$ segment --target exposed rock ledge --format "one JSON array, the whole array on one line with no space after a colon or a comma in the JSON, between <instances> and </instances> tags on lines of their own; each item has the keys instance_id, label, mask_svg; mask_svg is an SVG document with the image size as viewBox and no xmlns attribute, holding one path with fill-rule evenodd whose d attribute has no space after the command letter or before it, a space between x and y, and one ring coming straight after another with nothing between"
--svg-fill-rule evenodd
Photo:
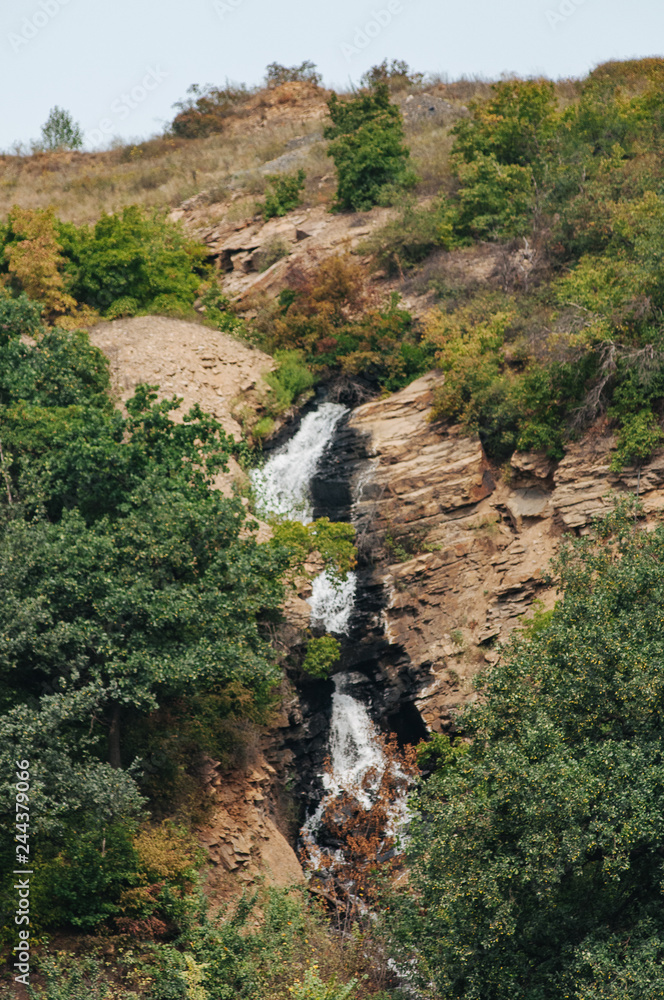
<instances>
[{"instance_id":1,"label":"exposed rock ledge","mask_svg":"<svg viewBox=\"0 0 664 1000\"><path fill-rule=\"evenodd\" d=\"M284 887L304 882L304 875L297 857L284 832L277 799L279 780L277 773L260 752L251 766L244 770L221 773L215 761L208 759L202 776L206 784L210 811L205 825L197 831L198 840L208 853L211 865L206 881L206 892L213 904L222 905L258 880L262 880L268 885Z\"/></svg>"},{"instance_id":2,"label":"exposed rock ledge","mask_svg":"<svg viewBox=\"0 0 664 1000\"><path fill-rule=\"evenodd\" d=\"M430 730L439 731L449 727L454 709L474 697L471 679L483 665L498 658L491 645L505 639L537 597L550 607L556 596L543 580L564 531L585 532L593 516L607 506L611 491L639 491L647 514L664 508L664 453L659 453L641 472L640 483L634 469L617 476L608 469L613 438L600 428L572 446L557 468L542 455L518 454L513 457L510 485L500 480L488 462L478 439L429 423L433 390L442 376L433 372L386 399L365 404L354 411L349 426L362 439L365 459L354 476L359 498L355 513L360 543L367 552L417 552L411 558L375 568L386 595L383 624L387 639L403 648L415 668L430 672L430 680L416 702Z\"/></svg>"}]
</instances>

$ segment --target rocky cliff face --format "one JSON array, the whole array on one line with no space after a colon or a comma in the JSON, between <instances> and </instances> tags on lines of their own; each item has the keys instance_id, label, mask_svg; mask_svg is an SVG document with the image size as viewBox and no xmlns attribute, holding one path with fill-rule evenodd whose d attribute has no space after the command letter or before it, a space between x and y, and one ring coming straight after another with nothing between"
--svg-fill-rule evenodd
<instances>
[{"instance_id":1,"label":"rocky cliff face","mask_svg":"<svg viewBox=\"0 0 664 1000\"><path fill-rule=\"evenodd\" d=\"M365 586L381 596L373 605L382 605L373 629L381 632L385 644L398 652L399 669L420 680L415 703L430 730L437 732L451 727L455 708L474 697L472 679L479 670L499 657L492 647L505 639L537 598L548 608L556 596L544 580L563 531L584 532L592 517L607 506L612 491L639 491L647 514L664 507L664 454L657 455L641 472L640 481L633 469L618 477L608 471L613 438L600 428L572 447L557 466L539 454L515 454L507 482L492 469L477 438L462 435L457 428L438 428L429 422L432 392L440 376L432 372L389 398L362 405L354 411L348 425L346 455L336 453L340 464L345 461L358 498L353 513L365 562Z\"/></svg>"}]
</instances>

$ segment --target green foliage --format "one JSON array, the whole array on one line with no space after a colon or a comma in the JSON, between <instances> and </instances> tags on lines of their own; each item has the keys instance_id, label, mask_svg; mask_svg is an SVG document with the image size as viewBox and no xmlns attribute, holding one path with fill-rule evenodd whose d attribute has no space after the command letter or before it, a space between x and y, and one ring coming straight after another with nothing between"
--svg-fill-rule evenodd
<instances>
[{"instance_id":1,"label":"green foliage","mask_svg":"<svg viewBox=\"0 0 664 1000\"><path fill-rule=\"evenodd\" d=\"M649 532L635 527L633 505L626 500L587 537L566 542L555 566L563 596L543 626L516 636L481 686L483 701L467 710L456 725L470 740L464 753L453 761L445 750L443 765L420 791L411 847L411 880L417 896L405 905L410 923L402 923L397 931L407 952L420 953L424 978L435 979L441 997L480 997L495 1000L656 996L657 968L664 954L664 908L660 891L664 773L661 758L664 650L662 624L664 528Z\"/></svg>"},{"instance_id":2,"label":"green foliage","mask_svg":"<svg viewBox=\"0 0 664 1000\"><path fill-rule=\"evenodd\" d=\"M304 362L302 352L296 350L286 351L277 351L273 354L278 366L275 371L268 372L263 378L271 390L265 404L270 416L279 416L299 400L304 401L315 383L315 378L313 374Z\"/></svg>"},{"instance_id":3,"label":"green foliage","mask_svg":"<svg viewBox=\"0 0 664 1000\"><path fill-rule=\"evenodd\" d=\"M306 971L302 981L298 981L288 989L292 1000L352 1000L358 982L355 979L345 985L337 983L336 978L325 983L320 979L316 965Z\"/></svg>"},{"instance_id":4,"label":"green foliage","mask_svg":"<svg viewBox=\"0 0 664 1000\"><path fill-rule=\"evenodd\" d=\"M311 639L308 644L305 658L302 664L302 671L313 678L324 679L328 677L333 666L339 661L340 651L340 643L334 638L328 635Z\"/></svg>"},{"instance_id":5,"label":"green foliage","mask_svg":"<svg viewBox=\"0 0 664 1000\"><path fill-rule=\"evenodd\" d=\"M41 130L43 143L46 149L51 150L80 149L83 144L83 133L80 125L75 122L70 112L55 105L51 110L47 120Z\"/></svg>"},{"instance_id":6,"label":"green foliage","mask_svg":"<svg viewBox=\"0 0 664 1000\"><path fill-rule=\"evenodd\" d=\"M54 328L43 334L36 345L27 344L16 337L0 348L0 406L14 406L5 415L7 421L6 438L9 442L20 429L13 424L18 411L26 418L25 434L30 435L29 426L38 410L32 410L29 417L23 405L28 404L34 407L63 409L80 405L92 405L95 409L110 410L108 392L110 381L107 359L101 350L91 345L86 334L79 331L70 332ZM29 303L28 320L24 319L22 304L20 317L11 317L11 328L29 333L28 321L35 315L34 303Z\"/></svg>"},{"instance_id":7,"label":"green foliage","mask_svg":"<svg viewBox=\"0 0 664 1000\"><path fill-rule=\"evenodd\" d=\"M418 207L415 203L408 203L399 216L376 231L361 245L361 251L370 253L379 267L384 268L389 276L401 274L426 258L438 246L443 245L444 237L441 209L435 206Z\"/></svg>"},{"instance_id":8,"label":"green foliage","mask_svg":"<svg viewBox=\"0 0 664 1000\"><path fill-rule=\"evenodd\" d=\"M374 89L379 83L386 83L391 90L401 90L422 85L424 75L410 69L408 63L402 60L394 59L390 62L385 58L381 63L373 66L363 74L360 81L363 87Z\"/></svg>"},{"instance_id":9,"label":"green foliage","mask_svg":"<svg viewBox=\"0 0 664 1000\"><path fill-rule=\"evenodd\" d=\"M477 297L476 301L449 314L442 310L431 315L425 335L427 340L438 347L435 360L445 375L444 383L435 393L431 419L456 420L469 431L478 433L488 454L500 461L509 457L515 449L545 451L550 457L559 458L564 454L565 422L574 409L579 407L597 368L597 357L590 351L570 352L570 360L551 360L547 363L529 359L522 347L508 343L508 333L518 317L510 310L515 303Z\"/></svg>"},{"instance_id":10,"label":"green foliage","mask_svg":"<svg viewBox=\"0 0 664 1000\"><path fill-rule=\"evenodd\" d=\"M322 557L328 574L334 579L345 579L347 572L353 569L356 563L355 530L351 524L340 522L332 522L324 516L306 524L299 521L278 521L272 526L275 542L289 551L291 559L291 567L297 572L301 572L308 557L315 552Z\"/></svg>"},{"instance_id":11,"label":"green foliage","mask_svg":"<svg viewBox=\"0 0 664 1000\"><path fill-rule=\"evenodd\" d=\"M622 423L619 430L616 450L611 460L611 471L620 472L625 465L640 465L651 456L664 439L664 434L656 417L650 410L642 410L626 417Z\"/></svg>"},{"instance_id":12,"label":"green foliage","mask_svg":"<svg viewBox=\"0 0 664 1000\"><path fill-rule=\"evenodd\" d=\"M438 772L455 765L468 750L467 744L457 741L453 743L448 736L441 734L433 734L429 740L420 744L417 748L417 763L422 768Z\"/></svg>"},{"instance_id":13,"label":"green foliage","mask_svg":"<svg viewBox=\"0 0 664 1000\"><path fill-rule=\"evenodd\" d=\"M35 337L43 331L41 319L41 311L37 303L29 299L25 293L21 293L16 297L0 294L0 349L6 348L10 341L19 339L23 337Z\"/></svg>"},{"instance_id":14,"label":"green foliage","mask_svg":"<svg viewBox=\"0 0 664 1000\"><path fill-rule=\"evenodd\" d=\"M123 890L136 883L139 864L139 858L132 844L131 830L124 826L114 824L102 833L83 831L71 831L66 838L60 855L38 875L37 894L46 905L41 918L51 927L71 927L86 931L92 930L119 912L119 901Z\"/></svg>"},{"instance_id":15,"label":"green foliage","mask_svg":"<svg viewBox=\"0 0 664 1000\"><path fill-rule=\"evenodd\" d=\"M64 249L69 277L69 290L76 300L87 304L110 318L120 315L132 315L138 312L163 312L167 314L188 314L192 309L205 268L206 248L187 237L179 225L170 222L158 212L149 213L136 206L128 206L120 213L104 216L91 228L60 224L60 238Z\"/></svg>"},{"instance_id":16,"label":"green foliage","mask_svg":"<svg viewBox=\"0 0 664 1000\"><path fill-rule=\"evenodd\" d=\"M236 337L245 337L247 332L245 321L233 311L230 301L226 295L224 295L216 281L210 281L203 284L199 289L200 305L204 313L205 324Z\"/></svg>"},{"instance_id":17,"label":"green foliage","mask_svg":"<svg viewBox=\"0 0 664 1000\"><path fill-rule=\"evenodd\" d=\"M210 485L237 447L216 421L195 407L177 424L170 417L178 401L158 403L151 387L139 386L123 417L107 399L108 365L84 334L53 330L29 345L17 338L24 321L20 307L0 352L0 401L6 490L2 493L0 545L0 756L4 778L0 784L0 809L5 817L16 793L10 783L14 759L30 758L35 829L43 832L42 849L57 918L88 930L108 918L122 889L140 889L142 882L131 883L132 852L125 848L127 823L140 815L145 803L137 788L141 765L122 771L124 730L173 699L243 690L245 702L262 698L279 677L263 622L278 615L283 598L282 576L290 564L291 551L278 542L259 546L240 499L227 499ZM174 921L185 904L173 897L170 904ZM118 825L116 858L113 825Z\"/></svg>"},{"instance_id":18,"label":"green foliage","mask_svg":"<svg viewBox=\"0 0 664 1000\"><path fill-rule=\"evenodd\" d=\"M457 204L448 219L458 237L471 237L475 239L507 239L528 234L532 228L533 188L532 167L518 164L501 164L494 156L479 154L469 163L461 163L458 168L459 187Z\"/></svg>"},{"instance_id":19,"label":"green foliage","mask_svg":"<svg viewBox=\"0 0 664 1000\"><path fill-rule=\"evenodd\" d=\"M67 954L61 952L55 955L39 958L37 968L44 981L44 986L27 985L27 992L30 1000L135 1000L136 994L111 985L105 973L102 962L89 955L76 956L76 961L71 961Z\"/></svg>"},{"instance_id":20,"label":"green foliage","mask_svg":"<svg viewBox=\"0 0 664 1000\"><path fill-rule=\"evenodd\" d=\"M289 289L281 296L282 309L270 326L266 345L273 351L286 349L301 351L308 366L319 376L338 371L350 377L357 376L393 391L406 385L430 368L434 352L433 346L422 339L420 332L411 315L399 306L398 294L393 295L389 303L378 307L366 301L362 268L349 258L331 257L326 260L294 290Z\"/></svg>"},{"instance_id":21,"label":"green foliage","mask_svg":"<svg viewBox=\"0 0 664 1000\"><path fill-rule=\"evenodd\" d=\"M297 207L300 203L300 192L304 189L306 173L302 168L295 173L283 175L267 175L268 186L261 210L265 220L275 217L282 217Z\"/></svg>"},{"instance_id":22,"label":"green foliage","mask_svg":"<svg viewBox=\"0 0 664 1000\"><path fill-rule=\"evenodd\" d=\"M379 82L371 91L343 101L333 92L328 104L331 123L325 129L325 138L330 140L329 153L335 161L338 182L336 207L340 209L365 210L380 202L387 188L407 188L413 186L416 178L407 165L409 151L403 142L404 135L402 118L398 107L390 102L389 90L385 82Z\"/></svg>"},{"instance_id":23,"label":"green foliage","mask_svg":"<svg viewBox=\"0 0 664 1000\"><path fill-rule=\"evenodd\" d=\"M275 263L288 255L290 251L288 245L284 239L277 235L268 240L255 254L254 261L257 270L261 273L265 271Z\"/></svg>"},{"instance_id":24,"label":"green foliage","mask_svg":"<svg viewBox=\"0 0 664 1000\"><path fill-rule=\"evenodd\" d=\"M454 153L459 160L469 164L480 158L493 158L498 165L531 167L539 176L545 165L545 155L552 145L556 122L555 86L549 81L531 81L509 80L492 85L493 94L487 101L474 103L471 108L471 115L454 126L453 133L456 137Z\"/></svg>"}]
</instances>

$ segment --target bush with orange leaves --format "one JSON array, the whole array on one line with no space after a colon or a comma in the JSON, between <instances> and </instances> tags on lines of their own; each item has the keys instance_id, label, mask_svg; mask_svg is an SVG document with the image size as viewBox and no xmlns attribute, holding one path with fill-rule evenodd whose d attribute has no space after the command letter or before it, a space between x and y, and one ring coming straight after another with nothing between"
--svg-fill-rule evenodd
<instances>
[{"instance_id":1,"label":"bush with orange leaves","mask_svg":"<svg viewBox=\"0 0 664 1000\"><path fill-rule=\"evenodd\" d=\"M279 311L266 332L266 345L269 350L290 349L302 351L309 366L323 378L336 372L349 377L359 376L374 386L396 391L432 367L433 348L422 340L418 326L409 312L399 307L397 295L382 305L366 288L364 273L359 263L348 256L337 255L326 259L311 273L295 273L290 286L279 297Z\"/></svg>"},{"instance_id":2,"label":"bush with orange leaves","mask_svg":"<svg viewBox=\"0 0 664 1000\"><path fill-rule=\"evenodd\" d=\"M334 909L338 918L353 920L361 914L363 904L375 903L378 895L378 880L396 876L403 866L404 856L396 829L399 825L398 812L404 813L407 792L419 773L416 746L399 748L396 736L374 736L382 752L384 764L367 770L357 785L329 799L320 821L321 838L337 848L333 852L306 844L300 854L304 867L312 872L311 889L325 899ZM328 758L325 769L331 775L331 763Z\"/></svg>"},{"instance_id":3,"label":"bush with orange leaves","mask_svg":"<svg viewBox=\"0 0 664 1000\"><path fill-rule=\"evenodd\" d=\"M65 261L56 231L56 220L52 209L29 210L15 206L9 214L4 233L4 255L7 271L6 275L0 279L5 284L25 293L32 299L41 303L46 317L51 320L76 310L77 302L65 289L64 265Z\"/></svg>"}]
</instances>

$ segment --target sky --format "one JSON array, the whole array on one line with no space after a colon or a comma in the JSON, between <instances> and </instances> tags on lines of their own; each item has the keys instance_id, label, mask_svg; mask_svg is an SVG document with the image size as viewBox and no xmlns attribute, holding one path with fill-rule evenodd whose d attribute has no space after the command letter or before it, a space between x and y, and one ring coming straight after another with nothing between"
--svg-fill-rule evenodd
<instances>
[{"instance_id":1,"label":"sky","mask_svg":"<svg viewBox=\"0 0 664 1000\"><path fill-rule=\"evenodd\" d=\"M114 136L132 140L158 133L173 116L173 103L183 98L191 83L260 82L269 62L291 66L310 59L317 65L326 85L344 88L384 58L405 60L417 71L447 74L450 79L472 74L495 79L505 73L559 77L582 76L602 61L664 54L664 2L658 0L374 0L177 0L9 0L0 11L0 150L11 151L15 143L37 139L53 105L68 109L84 130L87 148L105 146Z\"/></svg>"}]
</instances>

